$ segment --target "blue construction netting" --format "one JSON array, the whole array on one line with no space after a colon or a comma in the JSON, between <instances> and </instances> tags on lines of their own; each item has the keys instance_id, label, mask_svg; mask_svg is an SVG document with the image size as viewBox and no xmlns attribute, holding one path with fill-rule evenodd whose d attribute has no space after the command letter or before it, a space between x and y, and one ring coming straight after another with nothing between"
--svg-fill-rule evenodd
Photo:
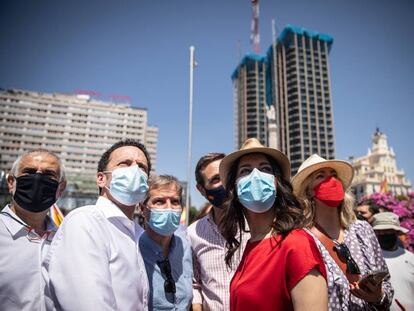
<instances>
[{"instance_id":1,"label":"blue construction netting","mask_svg":"<svg viewBox=\"0 0 414 311\"><path fill-rule=\"evenodd\" d=\"M299 27L288 24L283 30L281 34L279 35L278 40L286 46L290 46L292 44L292 40L293 38L292 34L297 34L302 35L319 40L326 42L327 42L329 51L333 42L333 37L327 34L320 33L315 31L312 31L302 27Z\"/></svg>"},{"instance_id":2,"label":"blue construction netting","mask_svg":"<svg viewBox=\"0 0 414 311\"><path fill-rule=\"evenodd\" d=\"M237 79L240 67L245 66L247 66L256 62L262 62L266 64L267 64L268 60L266 56L252 53L249 53L245 55L240 63L234 71L232 75L231 76L232 81L235 81L233 80Z\"/></svg>"}]
</instances>

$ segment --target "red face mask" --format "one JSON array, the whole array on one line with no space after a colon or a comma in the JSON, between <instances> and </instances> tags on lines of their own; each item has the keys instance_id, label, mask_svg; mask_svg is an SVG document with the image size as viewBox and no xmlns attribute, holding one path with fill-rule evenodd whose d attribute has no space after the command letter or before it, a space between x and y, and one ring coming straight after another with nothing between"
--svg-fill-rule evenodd
<instances>
[{"instance_id":1,"label":"red face mask","mask_svg":"<svg viewBox=\"0 0 414 311\"><path fill-rule=\"evenodd\" d=\"M344 198L344 192L342 183L339 180L332 176L330 176L313 188L315 196L316 200L317 199L326 205L330 207L336 207L340 205Z\"/></svg>"}]
</instances>

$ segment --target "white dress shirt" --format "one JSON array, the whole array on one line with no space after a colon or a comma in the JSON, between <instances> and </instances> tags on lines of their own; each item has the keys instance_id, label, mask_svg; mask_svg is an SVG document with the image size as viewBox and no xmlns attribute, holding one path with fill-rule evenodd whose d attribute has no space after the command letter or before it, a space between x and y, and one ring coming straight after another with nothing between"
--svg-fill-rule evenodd
<instances>
[{"instance_id":1,"label":"white dress shirt","mask_svg":"<svg viewBox=\"0 0 414 311\"><path fill-rule=\"evenodd\" d=\"M43 273L46 283L46 306L48 310L73 310L80 311L101 310L124 310L148 310L148 281L143 260L139 248L139 237L143 230L139 225L127 218L119 208L109 200L100 196L95 205L81 207L71 212L64 220L55 236L49 251L43 263Z\"/></svg>"},{"instance_id":2,"label":"white dress shirt","mask_svg":"<svg viewBox=\"0 0 414 311\"><path fill-rule=\"evenodd\" d=\"M45 310L44 285L41 273L41 263L47 252L53 234L41 237L33 231L29 232L24 222L11 210L9 206L6 206L0 215L0 310L14 311L15 310ZM53 231L57 229L49 217L46 218L47 229Z\"/></svg>"}]
</instances>

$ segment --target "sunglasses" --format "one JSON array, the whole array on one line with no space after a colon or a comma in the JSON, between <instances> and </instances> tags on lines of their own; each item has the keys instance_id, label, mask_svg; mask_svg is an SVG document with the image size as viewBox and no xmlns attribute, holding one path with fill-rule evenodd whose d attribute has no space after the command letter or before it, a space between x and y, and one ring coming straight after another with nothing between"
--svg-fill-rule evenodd
<instances>
[{"instance_id":1,"label":"sunglasses","mask_svg":"<svg viewBox=\"0 0 414 311\"><path fill-rule=\"evenodd\" d=\"M170 263L167 257L166 259L165 259L161 261L157 261L158 266L160 267L161 273L163 277L165 280L164 285L164 289L166 293L176 293L176 288L174 280L172 276Z\"/></svg>"},{"instance_id":2,"label":"sunglasses","mask_svg":"<svg viewBox=\"0 0 414 311\"><path fill-rule=\"evenodd\" d=\"M342 262L346 263L347 268L347 272L351 274L361 274L360 270L357 264L354 259L353 259L349 250L346 244L342 243L337 242L339 241L333 240L335 244L334 248L339 258Z\"/></svg>"},{"instance_id":3,"label":"sunglasses","mask_svg":"<svg viewBox=\"0 0 414 311\"><path fill-rule=\"evenodd\" d=\"M44 231L40 236L33 227L29 226L12 216L10 213L6 212L0 212L0 213L9 217L15 221L23 226L27 232L26 237L30 242L40 243L43 240L47 240L45 241L51 242L55 233L56 232L52 230L48 230Z\"/></svg>"}]
</instances>

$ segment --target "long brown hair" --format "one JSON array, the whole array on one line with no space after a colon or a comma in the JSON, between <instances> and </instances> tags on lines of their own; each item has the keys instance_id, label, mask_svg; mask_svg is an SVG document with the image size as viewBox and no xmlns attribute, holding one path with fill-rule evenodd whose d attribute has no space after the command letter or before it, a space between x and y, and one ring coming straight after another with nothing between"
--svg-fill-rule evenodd
<instances>
[{"instance_id":1,"label":"long brown hair","mask_svg":"<svg viewBox=\"0 0 414 311\"><path fill-rule=\"evenodd\" d=\"M294 195L292 187L290 183L282 178L281 171L276 161L269 156L265 155L272 167L276 182L276 190L277 192L276 199L272 207L275 217L271 227L276 234L286 235L293 229L304 227L304 219L302 207ZM232 258L240 246L242 241L242 232L247 232L243 206L239 201L237 197L236 181L237 169L240 159L240 157L231 167L227 181L226 188L228 196L226 202L227 210L221 225L221 230L226 242L227 251L225 257L226 264L231 268Z\"/></svg>"}]
</instances>

